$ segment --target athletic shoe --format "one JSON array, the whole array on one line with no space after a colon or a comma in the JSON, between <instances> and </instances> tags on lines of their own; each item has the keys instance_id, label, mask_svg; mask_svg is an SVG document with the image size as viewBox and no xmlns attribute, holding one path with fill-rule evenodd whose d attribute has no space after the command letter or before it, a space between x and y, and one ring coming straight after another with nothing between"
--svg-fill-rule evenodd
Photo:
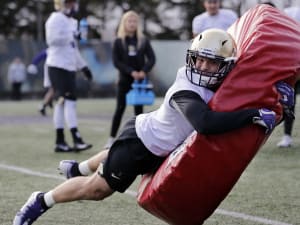
<instances>
[{"instance_id":1,"label":"athletic shoe","mask_svg":"<svg viewBox=\"0 0 300 225\"><path fill-rule=\"evenodd\" d=\"M58 169L60 174L67 178L67 179L78 176L78 174L75 174L72 170L73 167L76 166L78 167L78 162L74 160L63 160L61 161L60 161Z\"/></svg>"},{"instance_id":2,"label":"athletic shoe","mask_svg":"<svg viewBox=\"0 0 300 225\"><path fill-rule=\"evenodd\" d=\"M78 151L76 152L87 150L91 148L92 146L92 144L87 144L82 141L80 142L74 143L74 151Z\"/></svg>"},{"instance_id":3,"label":"athletic shoe","mask_svg":"<svg viewBox=\"0 0 300 225\"><path fill-rule=\"evenodd\" d=\"M55 152L71 152L74 150L69 146L67 145L69 144L63 143L58 143L60 144L56 144L55 149L54 148Z\"/></svg>"},{"instance_id":4,"label":"athletic shoe","mask_svg":"<svg viewBox=\"0 0 300 225\"><path fill-rule=\"evenodd\" d=\"M13 224L14 225L30 225L45 212L48 210L42 207L41 198L44 193L40 192L33 192L27 201L23 206L17 213L14 219Z\"/></svg>"},{"instance_id":5,"label":"athletic shoe","mask_svg":"<svg viewBox=\"0 0 300 225\"><path fill-rule=\"evenodd\" d=\"M284 135L281 140L281 141L277 143L277 147L282 148L288 148L292 146L292 139L290 135Z\"/></svg>"}]
</instances>

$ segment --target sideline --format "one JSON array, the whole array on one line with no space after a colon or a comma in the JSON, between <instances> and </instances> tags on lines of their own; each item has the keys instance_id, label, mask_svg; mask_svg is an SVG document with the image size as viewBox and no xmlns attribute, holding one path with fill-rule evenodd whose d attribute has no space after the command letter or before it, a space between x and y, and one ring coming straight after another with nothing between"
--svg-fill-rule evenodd
<instances>
[{"instance_id":1,"label":"sideline","mask_svg":"<svg viewBox=\"0 0 300 225\"><path fill-rule=\"evenodd\" d=\"M293 224L283 223L285 222L276 221L260 217L258 217L241 213L220 209L216 209L214 213L228 216L245 220L249 221L258 222L269 225L291 225ZM47 178L49 178L61 180L65 180L65 178L61 176L45 173L34 171L27 168L19 167L0 163L0 169L6 170L13 171L29 175ZM128 190L124 192L130 196L134 197L138 194L134 191Z\"/></svg>"}]
</instances>

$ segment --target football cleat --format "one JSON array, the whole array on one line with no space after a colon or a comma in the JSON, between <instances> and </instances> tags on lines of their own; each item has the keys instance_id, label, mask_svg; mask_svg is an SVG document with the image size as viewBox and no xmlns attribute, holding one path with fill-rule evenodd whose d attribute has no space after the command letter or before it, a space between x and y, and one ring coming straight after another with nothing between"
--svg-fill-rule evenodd
<instances>
[{"instance_id":1,"label":"football cleat","mask_svg":"<svg viewBox=\"0 0 300 225\"><path fill-rule=\"evenodd\" d=\"M60 161L58 169L60 174L67 178L68 179L74 177L79 176L79 174L75 174L72 169L75 165L76 166L78 167L78 162L74 160L64 160Z\"/></svg>"},{"instance_id":2,"label":"football cleat","mask_svg":"<svg viewBox=\"0 0 300 225\"><path fill-rule=\"evenodd\" d=\"M277 143L277 147L282 148L287 148L292 147L292 139L290 135L284 135L281 140L281 141Z\"/></svg>"},{"instance_id":3,"label":"football cleat","mask_svg":"<svg viewBox=\"0 0 300 225\"><path fill-rule=\"evenodd\" d=\"M54 148L55 152L71 152L74 150L69 146L67 145L69 144L63 143L58 143L60 144L56 144L55 149Z\"/></svg>"},{"instance_id":4,"label":"football cleat","mask_svg":"<svg viewBox=\"0 0 300 225\"><path fill-rule=\"evenodd\" d=\"M42 195L44 195L44 193L40 192L33 192L27 201L23 206L17 213L14 219L13 224L14 225L30 225L45 212L48 210L42 207L41 200Z\"/></svg>"}]
</instances>

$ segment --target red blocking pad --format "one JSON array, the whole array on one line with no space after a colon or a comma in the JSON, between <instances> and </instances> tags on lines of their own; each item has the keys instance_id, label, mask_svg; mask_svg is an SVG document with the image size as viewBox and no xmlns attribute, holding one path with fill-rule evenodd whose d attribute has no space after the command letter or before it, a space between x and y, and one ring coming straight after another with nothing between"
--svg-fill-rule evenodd
<instances>
[{"instance_id":1,"label":"red blocking pad","mask_svg":"<svg viewBox=\"0 0 300 225\"><path fill-rule=\"evenodd\" d=\"M263 128L257 125L250 125L241 129L219 135L204 135L193 133L187 141L169 156L154 175L144 175L139 188L138 199L139 205L152 214L170 224L179 225L198 225L203 223L214 211L229 193L247 166L267 139ZM273 84L282 79L292 85L296 79L296 74L300 68L300 25L278 10L266 5L260 5L250 10L231 26L229 32L237 42L238 53L238 59L236 67L232 70L212 99L209 104L212 109L218 111L229 111L237 109L252 107L264 107L274 110L278 116L278 122L282 115L282 109L278 101L280 97Z\"/></svg>"}]
</instances>

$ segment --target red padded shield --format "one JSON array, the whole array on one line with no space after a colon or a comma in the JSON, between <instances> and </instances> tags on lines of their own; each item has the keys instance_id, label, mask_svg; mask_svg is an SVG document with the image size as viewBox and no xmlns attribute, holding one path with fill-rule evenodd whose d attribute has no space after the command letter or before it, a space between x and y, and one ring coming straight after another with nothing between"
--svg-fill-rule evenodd
<instances>
[{"instance_id":1,"label":"red padded shield","mask_svg":"<svg viewBox=\"0 0 300 225\"><path fill-rule=\"evenodd\" d=\"M249 125L249 126L220 135L207 135L195 134L188 138L186 142L170 155L155 174L144 176L139 188L138 203L146 210L170 224L183 225L200 225L209 217L228 194L261 146L267 139L263 128L257 125ZM283 80L294 85L296 74L300 68L300 25L278 10L266 5L260 5L250 10L231 26L229 32L237 42L238 54L238 61L236 66L225 80L209 104L214 111L229 111L237 109L253 107L264 107L274 110L280 119L282 115L282 110L278 101L279 96L274 85L277 81Z\"/></svg>"}]
</instances>

